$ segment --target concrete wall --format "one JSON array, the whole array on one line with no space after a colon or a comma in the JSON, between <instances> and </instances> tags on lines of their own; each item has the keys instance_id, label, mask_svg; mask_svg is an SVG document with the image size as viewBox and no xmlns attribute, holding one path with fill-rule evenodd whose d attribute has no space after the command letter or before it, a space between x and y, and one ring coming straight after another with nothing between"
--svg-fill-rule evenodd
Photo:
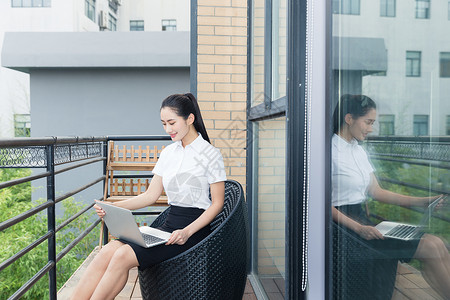
<instances>
[{"instance_id":1,"label":"concrete wall","mask_svg":"<svg viewBox=\"0 0 450 300\"><path fill-rule=\"evenodd\" d=\"M128 69L40 69L31 71L31 96L32 136L36 137L45 136L87 136L129 134L164 134L161 124L159 113L159 108L163 99L170 94L188 92L190 83L189 68L151 68L135 70Z\"/></svg>"}]
</instances>

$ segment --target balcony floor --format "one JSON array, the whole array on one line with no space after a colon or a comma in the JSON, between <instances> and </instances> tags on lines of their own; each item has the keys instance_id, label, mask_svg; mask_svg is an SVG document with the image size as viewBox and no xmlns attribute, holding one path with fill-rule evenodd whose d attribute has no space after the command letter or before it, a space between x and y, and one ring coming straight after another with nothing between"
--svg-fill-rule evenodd
<instances>
[{"instance_id":1,"label":"balcony floor","mask_svg":"<svg viewBox=\"0 0 450 300\"><path fill-rule=\"evenodd\" d=\"M78 269L66 283L59 291L57 296L58 300L69 300L74 290L76 285L80 279L85 270L89 264L98 252L98 246L88 257ZM135 268L131 270L130 269L128 281L125 287L119 295L114 299L119 300L131 299L138 300L142 299L140 289L138 277L138 272L137 268ZM253 290L248 280L244 293L243 300L257 300Z\"/></svg>"},{"instance_id":2,"label":"balcony floor","mask_svg":"<svg viewBox=\"0 0 450 300\"><path fill-rule=\"evenodd\" d=\"M419 271L406 264L399 264L395 288L392 299L390 300L443 300L425 281ZM86 268L98 252L98 248L96 248L83 263L79 268L61 289L58 293L58 300L68 300L72 294L75 287ZM128 281L125 287L119 295L115 298L116 300L133 299L138 300L142 299L140 291L137 268L130 270ZM248 280L243 298L243 300L258 300ZM269 297L272 299L284 299L281 294L275 297Z\"/></svg>"}]
</instances>

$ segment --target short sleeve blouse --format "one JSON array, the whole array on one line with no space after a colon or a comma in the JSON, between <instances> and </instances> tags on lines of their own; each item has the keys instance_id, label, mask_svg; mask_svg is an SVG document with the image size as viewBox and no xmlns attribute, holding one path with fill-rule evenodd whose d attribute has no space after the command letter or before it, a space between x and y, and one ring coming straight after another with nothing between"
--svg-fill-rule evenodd
<instances>
[{"instance_id":1,"label":"short sleeve blouse","mask_svg":"<svg viewBox=\"0 0 450 300\"><path fill-rule=\"evenodd\" d=\"M168 197L168 204L184 207L195 207L203 209L207 209L211 204L209 197L209 188L210 184L226 180L223 158L219 150L203 139L200 134L192 143L183 148L181 141L174 142L168 146L162 151L155 167L153 173L162 177L164 189Z\"/></svg>"},{"instance_id":2,"label":"short sleeve blouse","mask_svg":"<svg viewBox=\"0 0 450 300\"><path fill-rule=\"evenodd\" d=\"M332 205L337 206L362 203L366 200L368 187L370 183L371 172L373 173L374 169L369 160L366 151L353 139L349 144L346 140L335 134L332 139Z\"/></svg>"}]
</instances>

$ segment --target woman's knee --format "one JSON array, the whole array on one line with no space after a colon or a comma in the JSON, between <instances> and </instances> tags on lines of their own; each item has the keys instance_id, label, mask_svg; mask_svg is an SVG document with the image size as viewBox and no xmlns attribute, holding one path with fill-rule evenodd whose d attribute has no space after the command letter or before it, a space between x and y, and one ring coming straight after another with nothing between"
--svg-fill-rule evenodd
<instances>
[{"instance_id":1,"label":"woman's knee","mask_svg":"<svg viewBox=\"0 0 450 300\"><path fill-rule=\"evenodd\" d=\"M110 265L111 264L113 264L120 268L120 267L131 268L137 266L138 266L138 264L136 256L133 250L129 245L125 244L124 244L115 251L112 257Z\"/></svg>"},{"instance_id":2,"label":"woman's knee","mask_svg":"<svg viewBox=\"0 0 450 300\"><path fill-rule=\"evenodd\" d=\"M439 258L443 256L447 251L446 247L442 240L438 237L433 235L427 234L425 234L419 243L418 250L420 250L417 258Z\"/></svg>"}]
</instances>

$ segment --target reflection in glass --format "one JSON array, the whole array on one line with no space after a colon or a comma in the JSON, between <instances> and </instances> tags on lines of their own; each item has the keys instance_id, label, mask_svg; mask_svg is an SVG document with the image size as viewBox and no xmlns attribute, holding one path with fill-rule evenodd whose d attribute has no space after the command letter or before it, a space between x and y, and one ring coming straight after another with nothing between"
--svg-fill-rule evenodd
<instances>
[{"instance_id":1,"label":"reflection in glass","mask_svg":"<svg viewBox=\"0 0 450 300\"><path fill-rule=\"evenodd\" d=\"M286 146L285 142L286 124L286 118L283 117L254 123L255 139L254 144L256 149L254 156L256 160L254 164L257 168L255 176L257 181L254 185L257 189L254 204L255 233L256 237L254 249L255 253L258 277L269 299L284 299L286 266L285 265L285 170L286 160L285 156Z\"/></svg>"},{"instance_id":2,"label":"reflection in glass","mask_svg":"<svg viewBox=\"0 0 450 300\"><path fill-rule=\"evenodd\" d=\"M448 22L449 1L429 1L417 0L413 1L361 0L359 15L348 15L349 1L333 0L331 52L332 86L330 93L330 106L334 108L342 96L347 94L368 96L376 102L376 121L371 128L361 132L363 139L351 146L363 148L373 169L373 174L381 188L408 197L431 197L450 192L450 136L450 29ZM420 219L424 206L403 206L385 203L369 192L363 191L362 208L366 217L375 224L385 220L416 224ZM381 294L392 287L391 293L406 288L394 278L403 279L402 270L407 269L424 284L414 284L415 293L431 299L450 299L446 292L424 275L426 268L421 261L414 259L400 262L391 282L382 284L374 293ZM448 249L450 240L450 208L446 206L433 212L428 226L423 230L439 238ZM334 287L333 293L340 291L349 295L358 283L353 280L346 286L349 274L356 276L347 263L333 274L339 285ZM364 265L371 275L371 282L379 280L378 273L370 265ZM338 240L335 249L346 251L344 240ZM348 186L338 185L342 193L348 192ZM344 162L346 156L340 155L335 163ZM388 260L377 259L380 265ZM368 291L368 279L363 286ZM448 255L447 249L441 254ZM431 272L437 277L438 272Z\"/></svg>"},{"instance_id":3,"label":"reflection in glass","mask_svg":"<svg viewBox=\"0 0 450 300\"><path fill-rule=\"evenodd\" d=\"M251 105L254 106L259 104L264 103L265 96L264 91L264 54L265 22L265 0L254 0L253 3L252 34L252 58L251 95Z\"/></svg>"},{"instance_id":4,"label":"reflection in glass","mask_svg":"<svg viewBox=\"0 0 450 300\"><path fill-rule=\"evenodd\" d=\"M273 72L272 81L273 79L272 86L273 91L272 94L272 100L276 100L286 95L286 86L287 70L286 65L287 37L287 21L286 0L274 0L272 3L273 7L272 34L272 68Z\"/></svg>"}]
</instances>

